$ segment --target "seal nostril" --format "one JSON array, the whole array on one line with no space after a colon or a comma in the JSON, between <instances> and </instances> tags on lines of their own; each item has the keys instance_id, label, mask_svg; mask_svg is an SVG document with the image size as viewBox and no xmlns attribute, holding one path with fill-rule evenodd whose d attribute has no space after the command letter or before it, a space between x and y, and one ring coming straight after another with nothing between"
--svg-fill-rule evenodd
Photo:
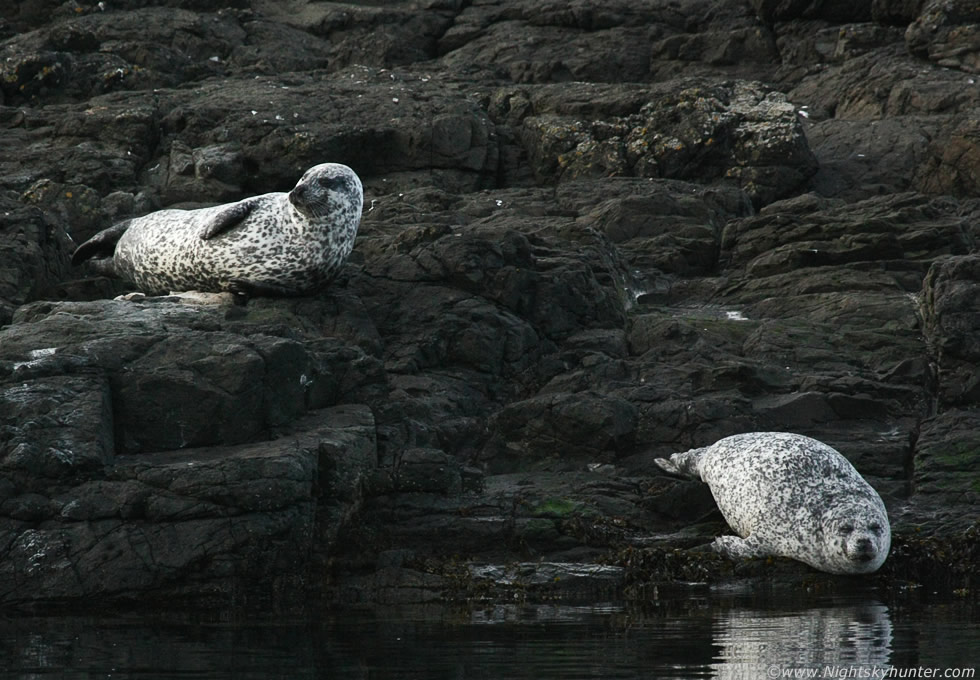
<instances>
[{"instance_id":1,"label":"seal nostril","mask_svg":"<svg viewBox=\"0 0 980 680\"><path fill-rule=\"evenodd\" d=\"M868 539L860 539L856 544L857 551L860 553L859 559L866 561L871 559L874 554L873 543Z\"/></svg>"}]
</instances>

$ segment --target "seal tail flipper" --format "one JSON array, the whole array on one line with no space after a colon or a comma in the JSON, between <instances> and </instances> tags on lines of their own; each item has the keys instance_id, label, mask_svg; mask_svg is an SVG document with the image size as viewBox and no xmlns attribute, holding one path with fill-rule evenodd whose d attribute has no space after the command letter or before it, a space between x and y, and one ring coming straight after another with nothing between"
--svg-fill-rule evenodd
<instances>
[{"instance_id":1,"label":"seal tail flipper","mask_svg":"<svg viewBox=\"0 0 980 680\"><path fill-rule=\"evenodd\" d=\"M259 296L282 297L295 297L303 295L304 291L286 286L273 283L246 280L241 278L233 278L228 283L227 290L235 295L237 301L246 301L250 298Z\"/></svg>"},{"instance_id":2,"label":"seal tail flipper","mask_svg":"<svg viewBox=\"0 0 980 680\"><path fill-rule=\"evenodd\" d=\"M693 449L686 452L671 455L669 459L659 458L655 459L655 464L668 474L674 476L686 479L702 480L698 464L703 449Z\"/></svg>"},{"instance_id":3,"label":"seal tail flipper","mask_svg":"<svg viewBox=\"0 0 980 680\"><path fill-rule=\"evenodd\" d=\"M115 250L116 245L133 220L125 220L99 232L76 248L71 259L71 265L76 266L92 258L111 258Z\"/></svg>"}]
</instances>

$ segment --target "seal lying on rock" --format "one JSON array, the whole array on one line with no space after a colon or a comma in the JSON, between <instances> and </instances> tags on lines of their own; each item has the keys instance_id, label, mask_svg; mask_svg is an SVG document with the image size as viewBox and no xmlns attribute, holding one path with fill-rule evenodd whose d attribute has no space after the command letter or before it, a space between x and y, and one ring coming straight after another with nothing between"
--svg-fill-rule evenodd
<instances>
[{"instance_id":1,"label":"seal lying on rock","mask_svg":"<svg viewBox=\"0 0 980 680\"><path fill-rule=\"evenodd\" d=\"M291 296L312 293L333 279L353 248L363 204L363 190L358 176L346 165L328 163L309 168L290 193L277 192L260 195L229 204L194 210L167 209L124 221L98 233L76 249L71 260L75 266L91 258L97 272L129 280L148 295L184 290L211 292L229 291L241 295Z\"/></svg>"},{"instance_id":2,"label":"seal lying on rock","mask_svg":"<svg viewBox=\"0 0 980 680\"><path fill-rule=\"evenodd\" d=\"M698 479L707 483L726 521L740 535L719 537L712 543L715 550L730 557L781 556L796 559L822 571L838 574L868 573L877 570L887 558L891 538L888 518L882 499L841 454L819 441L798 434L761 432L727 437L710 446L672 455L669 460L657 458L656 462L665 472Z\"/></svg>"}]
</instances>

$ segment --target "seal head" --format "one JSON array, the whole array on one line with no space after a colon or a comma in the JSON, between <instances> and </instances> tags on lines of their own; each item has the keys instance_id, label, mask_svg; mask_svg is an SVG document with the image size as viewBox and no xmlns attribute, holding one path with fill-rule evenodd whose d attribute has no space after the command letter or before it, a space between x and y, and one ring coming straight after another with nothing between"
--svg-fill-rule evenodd
<instances>
[{"instance_id":1,"label":"seal head","mask_svg":"<svg viewBox=\"0 0 980 680\"><path fill-rule=\"evenodd\" d=\"M359 213L363 202L363 190L359 178L348 167L337 164L322 164L307 170L288 195L289 203L308 219L320 219L330 215L334 210L351 210L356 209ZM360 203L356 202L359 196Z\"/></svg>"},{"instance_id":2,"label":"seal head","mask_svg":"<svg viewBox=\"0 0 980 680\"><path fill-rule=\"evenodd\" d=\"M875 571L884 563L890 548L890 529L887 516L877 504L859 498L854 501L842 499L825 513L820 523L825 537L816 547L825 546L820 564L833 565L837 568L833 573L870 573Z\"/></svg>"}]
</instances>

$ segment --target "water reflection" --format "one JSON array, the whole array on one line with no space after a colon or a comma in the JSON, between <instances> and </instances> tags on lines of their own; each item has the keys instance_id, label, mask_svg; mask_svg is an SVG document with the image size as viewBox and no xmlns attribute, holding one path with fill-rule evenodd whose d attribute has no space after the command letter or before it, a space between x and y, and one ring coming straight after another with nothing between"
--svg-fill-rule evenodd
<instances>
[{"instance_id":1,"label":"water reflection","mask_svg":"<svg viewBox=\"0 0 980 680\"><path fill-rule=\"evenodd\" d=\"M713 666L717 678L799 677L792 674L792 669L817 669L817 677L854 677L858 668L888 668L892 646L892 624L887 606L876 602L869 602L861 605L815 608L792 612L778 612L732 609L718 615L715 639L721 650Z\"/></svg>"},{"instance_id":2,"label":"water reflection","mask_svg":"<svg viewBox=\"0 0 980 680\"><path fill-rule=\"evenodd\" d=\"M550 605L496 605L460 611L443 608L341 611L299 621L192 622L137 616L109 618L0 618L0 677L14 680L151 679L237 680L367 678L680 678L773 678L770 669L819 669L818 677L829 677L824 668L910 667L922 662L941 667L963 666L980 646L980 626L969 604L890 608L875 600L811 603L723 601L705 597L685 597L674 600L652 602L640 609L613 603L586 606Z\"/></svg>"}]
</instances>

